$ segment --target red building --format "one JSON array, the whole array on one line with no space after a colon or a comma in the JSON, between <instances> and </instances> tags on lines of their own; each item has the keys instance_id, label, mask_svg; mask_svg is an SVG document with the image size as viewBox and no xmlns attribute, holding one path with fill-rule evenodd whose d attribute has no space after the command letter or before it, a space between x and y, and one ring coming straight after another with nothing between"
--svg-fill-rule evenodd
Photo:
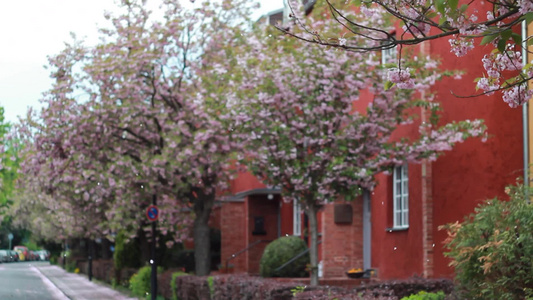
<instances>
[{"instance_id":1,"label":"red building","mask_svg":"<svg viewBox=\"0 0 533 300\"><path fill-rule=\"evenodd\" d=\"M374 268L379 279L409 278L416 275L426 277L451 277L453 272L444 256L443 241L447 233L437 230L440 225L461 220L483 200L496 197L504 197L504 187L515 182L517 178L523 176L527 158L527 140L524 144L524 125L528 122L524 118L522 109L513 109L503 102L500 94L470 98L457 98L450 93L460 95L475 95L474 80L484 72L480 59L488 50L479 47L459 60L451 51L447 39L436 39L424 43L419 50L433 57L440 57L444 69L458 69L466 71L461 80L446 78L435 85L434 89L443 109L441 121L445 123L462 120L484 119L491 137L484 143L479 139L468 140L441 156L434 162L411 164L396 168L391 175L380 174L376 177L378 184L370 196L369 233L364 238L363 227L363 199L348 203L333 203L324 206L319 215L321 276L325 278L342 277L350 268ZM235 272L258 273L260 256L268 242L284 235L297 235L305 237L306 227L305 217L294 203L283 203L277 188L267 188L248 173L242 173L232 184L232 196L223 199L221 208L222 264L233 264ZM400 128L396 134L402 136L411 134L409 128ZM267 19L278 20L284 12L280 9Z\"/></svg>"}]
</instances>

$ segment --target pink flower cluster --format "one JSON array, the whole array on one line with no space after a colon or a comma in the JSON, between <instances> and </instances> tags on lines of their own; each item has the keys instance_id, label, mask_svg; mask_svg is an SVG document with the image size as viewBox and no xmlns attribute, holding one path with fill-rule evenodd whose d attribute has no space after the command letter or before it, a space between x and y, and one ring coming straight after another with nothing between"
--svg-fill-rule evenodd
<instances>
[{"instance_id":1,"label":"pink flower cluster","mask_svg":"<svg viewBox=\"0 0 533 300\"><path fill-rule=\"evenodd\" d=\"M457 37L455 38L449 39L449 41L451 48L451 52L455 54L457 57L461 57L465 56L468 52L474 48L474 45L472 40L463 38L464 37Z\"/></svg>"},{"instance_id":2,"label":"pink flower cluster","mask_svg":"<svg viewBox=\"0 0 533 300\"><path fill-rule=\"evenodd\" d=\"M533 95L533 91L528 89L526 84L522 83L514 86L510 88L503 90L503 99L510 107L515 108L527 102Z\"/></svg>"},{"instance_id":3,"label":"pink flower cluster","mask_svg":"<svg viewBox=\"0 0 533 300\"><path fill-rule=\"evenodd\" d=\"M518 51L513 51L508 48L508 50L502 53L494 52L489 55L485 55L482 61L484 67L487 73L487 77L480 78L477 83L477 88L483 90L489 96L499 89L503 89L503 101L509 104L509 106L514 108L528 101L528 99L532 96L532 92L527 89L527 85L524 83L519 83L524 79L520 75L515 77L512 81L508 81L503 85L499 84L503 71L517 71L522 70L523 66L521 53ZM507 86L511 84L511 88Z\"/></svg>"},{"instance_id":4,"label":"pink flower cluster","mask_svg":"<svg viewBox=\"0 0 533 300\"><path fill-rule=\"evenodd\" d=\"M533 12L533 1L531 0L521 0L519 1L518 2L519 12L522 14L527 14L525 13Z\"/></svg>"},{"instance_id":5,"label":"pink flower cluster","mask_svg":"<svg viewBox=\"0 0 533 300\"><path fill-rule=\"evenodd\" d=\"M413 78L411 78L410 70L409 68L403 69L395 68L391 68L388 72L388 79L393 83L395 83L398 88L403 89L413 89L415 86L415 82Z\"/></svg>"}]
</instances>

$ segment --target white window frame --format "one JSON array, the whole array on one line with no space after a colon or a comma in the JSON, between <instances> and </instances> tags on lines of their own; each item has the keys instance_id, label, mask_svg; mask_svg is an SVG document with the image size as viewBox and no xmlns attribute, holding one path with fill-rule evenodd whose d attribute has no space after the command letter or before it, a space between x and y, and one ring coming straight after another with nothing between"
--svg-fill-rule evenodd
<instances>
[{"instance_id":1,"label":"white window frame","mask_svg":"<svg viewBox=\"0 0 533 300\"><path fill-rule=\"evenodd\" d=\"M302 211L301 206L299 202L295 200L293 200L293 235L296 236L301 236L302 232Z\"/></svg>"},{"instance_id":2,"label":"white window frame","mask_svg":"<svg viewBox=\"0 0 533 300\"><path fill-rule=\"evenodd\" d=\"M398 48L396 44L394 47L386 49L382 49L381 52L381 61L382 65L384 65L388 63L390 63L394 60L396 62L398 58Z\"/></svg>"},{"instance_id":3,"label":"white window frame","mask_svg":"<svg viewBox=\"0 0 533 300\"><path fill-rule=\"evenodd\" d=\"M404 229L409 228L409 195L408 168L407 164L403 164L405 165L398 166L394 168L393 179L393 229Z\"/></svg>"}]
</instances>

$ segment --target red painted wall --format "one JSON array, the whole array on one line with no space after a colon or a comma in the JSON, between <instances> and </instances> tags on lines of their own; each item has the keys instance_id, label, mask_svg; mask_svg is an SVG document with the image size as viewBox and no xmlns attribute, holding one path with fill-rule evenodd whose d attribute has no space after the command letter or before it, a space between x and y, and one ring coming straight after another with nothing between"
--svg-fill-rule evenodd
<instances>
[{"instance_id":1,"label":"red painted wall","mask_svg":"<svg viewBox=\"0 0 533 300\"><path fill-rule=\"evenodd\" d=\"M234 194L245 191L262 188L265 188L265 185L262 183L254 176L251 173L247 172L240 171L238 174L237 178L231 181L230 186L230 191L233 195Z\"/></svg>"},{"instance_id":2,"label":"red painted wall","mask_svg":"<svg viewBox=\"0 0 533 300\"><path fill-rule=\"evenodd\" d=\"M421 182L421 164L411 164L408 166L409 190L409 228L401 231L389 231L393 224L393 204L392 175L381 174L377 176L378 185L371 195L372 225L372 267L377 269L377 273L380 279L387 279L408 278L416 275L421 276L422 272L422 220L421 216L422 212L421 197L422 197Z\"/></svg>"},{"instance_id":3,"label":"red painted wall","mask_svg":"<svg viewBox=\"0 0 533 300\"><path fill-rule=\"evenodd\" d=\"M288 203L281 201L281 206L280 213L282 222L281 223L281 236L292 235L294 234L293 229L293 204L292 202Z\"/></svg>"},{"instance_id":4,"label":"red painted wall","mask_svg":"<svg viewBox=\"0 0 533 300\"><path fill-rule=\"evenodd\" d=\"M474 78L481 77L484 71L481 60L484 54L491 51L491 46L480 47L461 59L449 52L449 44L447 39L433 40L429 45L431 54L443 57L443 65L449 68L457 68L467 71L461 80L445 79L437 85L438 99L444 110L442 121L484 119L491 137L484 143L477 139L456 146L455 150L439 158L433 165L434 232L435 242L435 277L453 275L452 271L448 266L449 261L443 255L442 242L446 235L444 231L438 231L437 227L443 224L462 220L464 215L471 213L480 201L498 196L504 198L504 187L515 182L516 178L521 177L523 169L522 146L522 108L513 109L503 102L500 92L494 95L462 99L454 97L450 92L460 95L476 95ZM479 8L482 2L474 2L470 9Z\"/></svg>"},{"instance_id":5,"label":"red painted wall","mask_svg":"<svg viewBox=\"0 0 533 300\"><path fill-rule=\"evenodd\" d=\"M251 274L259 274L260 259L268 242L260 242L258 241L272 241L278 238L278 217L280 196L276 196L273 200L267 200L267 195L254 195L248 197L247 201L248 205L248 238L247 236L248 245L252 245L256 242L259 242L250 248L246 253L247 261L247 272ZM262 217L264 221L265 234L254 234L254 217Z\"/></svg>"},{"instance_id":6,"label":"red painted wall","mask_svg":"<svg viewBox=\"0 0 533 300\"><path fill-rule=\"evenodd\" d=\"M485 144L479 139L474 139L455 146L454 150L447 152L429 167L428 171L431 175L428 198L433 205L431 214L427 216L432 226L427 236L431 240L424 240L422 210L422 178L420 165L409 165L410 219L410 227L407 231L395 232L387 232L383 230L392 224L392 184L390 176L378 175L379 184L372 196L372 266L378 268L378 274L381 279L402 278L423 274L425 263L434 266L430 273L432 277L453 277L453 270L448 267L449 260L444 257L443 241L447 233L438 230L438 226L448 223L462 220L466 214L472 213L476 205L482 200L498 196L505 199L504 187L515 182L516 178L522 176L522 109L510 109L503 101L500 94L470 98L457 98L452 93L466 96L476 94L474 79L483 75L481 57L491 50L489 46L470 53L465 57L459 58L449 51L449 43L447 38L433 41L424 45L424 51L433 57L442 59L442 69L460 69L466 72L460 80L446 78L437 84L433 90L438 93L436 99L443 108L441 123L464 120L484 119L491 137ZM402 128L396 134L411 136L411 133ZM424 243L429 244L428 256L424 257ZM475 2L471 8L479 8L480 2Z\"/></svg>"}]
</instances>

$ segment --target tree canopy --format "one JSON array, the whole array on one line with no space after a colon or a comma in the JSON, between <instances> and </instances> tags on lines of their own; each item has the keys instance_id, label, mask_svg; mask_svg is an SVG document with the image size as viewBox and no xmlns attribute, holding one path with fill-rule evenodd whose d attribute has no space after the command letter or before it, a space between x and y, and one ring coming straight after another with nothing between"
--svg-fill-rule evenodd
<instances>
[{"instance_id":1,"label":"tree canopy","mask_svg":"<svg viewBox=\"0 0 533 300\"><path fill-rule=\"evenodd\" d=\"M126 230L131 236L147 224L144 211L155 195L161 212L158 227L163 234L173 234L176 242L188 237L193 222L197 274L206 275L209 271L209 234L208 221L217 193L225 190L234 170L230 166L233 153L241 147L228 128L227 113L216 90L223 87L222 81L213 82L210 60L216 60L220 45L239 38L240 32L248 25L249 1L225 1L221 3L205 3L194 9L185 9L176 1L162 2L163 18L152 18L143 1L121 1L122 13L116 16L107 15L113 27L101 29L101 42L94 46L87 46L75 39L60 53L50 58L51 75L56 81L43 100L47 106L39 113L32 114L19 128L20 137L30 145L24 152L25 160L21 170L30 177L22 183L28 193L33 192L37 197L26 197L27 202L38 201L47 215L54 215L52 222L66 236L111 236L119 230Z\"/></svg>"},{"instance_id":2,"label":"tree canopy","mask_svg":"<svg viewBox=\"0 0 533 300\"><path fill-rule=\"evenodd\" d=\"M485 128L481 120L442 124L438 122L438 103L434 102L429 89L443 74L437 71L438 62L423 56L404 57L401 62L414 73L397 80L395 85L389 85L385 79L389 71L378 56L321 47L310 47L298 40L267 29L257 31L256 35L248 37L247 48L239 53L236 58L239 66L234 73L241 87L227 96L237 131L245 142L246 150L242 157L243 161L255 175L268 185L281 188L284 200L301 202L310 220L312 284L317 284L317 212L321 204L340 199L351 200L360 195L363 188L374 189L375 175L408 162L419 162L424 159L434 160L443 151L452 149L453 145L473 136L483 136ZM310 26L335 35L335 21L317 17L306 20ZM408 135L401 137L393 135L398 127L413 128Z\"/></svg>"}]
</instances>

